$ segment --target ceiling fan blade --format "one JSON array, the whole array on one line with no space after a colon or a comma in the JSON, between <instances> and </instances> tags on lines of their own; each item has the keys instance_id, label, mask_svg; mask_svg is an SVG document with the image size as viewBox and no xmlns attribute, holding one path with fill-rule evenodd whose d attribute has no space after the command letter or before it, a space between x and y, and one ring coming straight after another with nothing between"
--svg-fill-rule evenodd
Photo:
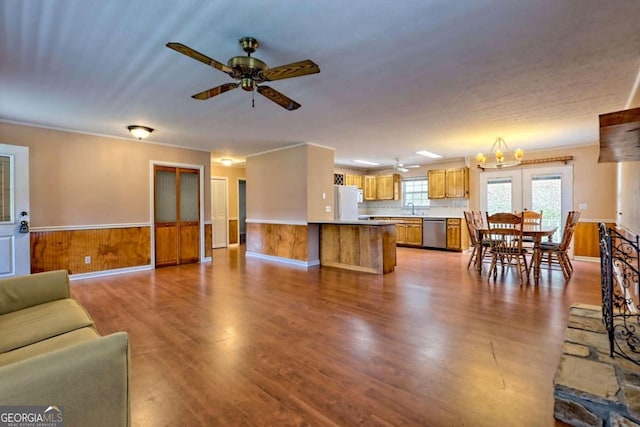
<instances>
[{"instance_id":1,"label":"ceiling fan blade","mask_svg":"<svg viewBox=\"0 0 640 427\"><path fill-rule=\"evenodd\" d=\"M204 91L196 94L191 97L199 100L205 100L236 88L239 86L239 83L228 83L221 85Z\"/></svg>"},{"instance_id":2,"label":"ceiling fan blade","mask_svg":"<svg viewBox=\"0 0 640 427\"><path fill-rule=\"evenodd\" d=\"M317 64L310 60L305 60L265 70L261 74L265 81L271 81L296 77L312 74L319 73L320 70Z\"/></svg>"},{"instance_id":3,"label":"ceiling fan blade","mask_svg":"<svg viewBox=\"0 0 640 427\"><path fill-rule=\"evenodd\" d=\"M404 168L418 168L421 166L419 165L415 164L417 165L405 165Z\"/></svg>"},{"instance_id":4,"label":"ceiling fan blade","mask_svg":"<svg viewBox=\"0 0 640 427\"><path fill-rule=\"evenodd\" d=\"M270 87L262 85L257 87L257 91L262 95L276 103L286 109L290 111L298 109L301 105L281 93Z\"/></svg>"},{"instance_id":5,"label":"ceiling fan blade","mask_svg":"<svg viewBox=\"0 0 640 427\"><path fill-rule=\"evenodd\" d=\"M180 53L197 60L203 63L219 70L230 75L234 71L230 67L211 58L181 43L173 42L168 42L166 46Z\"/></svg>"}]
</instances>

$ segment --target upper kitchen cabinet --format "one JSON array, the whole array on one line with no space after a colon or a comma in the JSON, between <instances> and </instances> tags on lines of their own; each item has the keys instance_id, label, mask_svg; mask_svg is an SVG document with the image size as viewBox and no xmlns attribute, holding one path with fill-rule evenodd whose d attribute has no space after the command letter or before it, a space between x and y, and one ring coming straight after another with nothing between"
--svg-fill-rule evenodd
<instances>
[{"instance_id":1,"label":"upper kitchen cabinet","mask_svg":"<svg viewBox=\"0 0 640 427\"><path fill-rule=\"evenodd\" d=\"M429 199L458 198L469 198L469 173L468 168L464 168L443 170L428 170L428 195Z\"/></svg>"},{"instance_id":2,"label":"upper kitchen cabinet","mask_svg":"<svg viewBox=\"0 0 640 427\"><path fill-rule=\"evenodd\" d=\"M400 178L398 174L393 174L391 175L382 175L376 176L376 196L377 200L400 200Z\"/></svg>"},{"instance_id":3,"label":"upper kitchen cabinet","mask_svg":"<svg viewBox=\"0 0 640 427\"><path fill-rule=\"evenodd\" d=\"M377 192L376 177L374 176L365 175L363 178L364 182L364 187L363 196L364 200L377 200L376 196Z\"/></svg>"},{"instance_id":4,"label":"upper kitchen cabinet","mask_svg":"<svg viewBox=\"0 0 640 427\"><path fill-rule=\"evenodd\" d=\"M429 199L441 199L446 197L446 170L428 170L428 195Z\"/></svg>"},{"instance_id":5,"label":"upper kitchen cabinet","mask_svg":"<svg viewBox=\"0 0 640 427\"><path fill-rule=\"evenodd\" d=\"M359 189L363 189L363 176L361 175L354 175L346 174L345 177L345 184L349 186L355 186Z\"/></svg>"},{"instance_id":6,"label":"upper kitchen cabinet","mask_svg":"<svg viewBox=\"0 0 640 427\"><path fill-rule=\"evenodd\" d=\"M364 181L364 200L400 200L400 177L397 173L391 175L377 175L379 176L366 175L363 177Z\"/></svg>"}]
</instances>

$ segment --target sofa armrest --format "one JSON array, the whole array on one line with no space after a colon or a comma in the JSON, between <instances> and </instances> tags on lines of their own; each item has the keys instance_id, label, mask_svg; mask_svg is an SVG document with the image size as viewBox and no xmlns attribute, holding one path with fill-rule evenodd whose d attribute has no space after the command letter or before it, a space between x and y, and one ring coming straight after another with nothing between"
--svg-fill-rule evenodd
<instances>
[{"instance_id":1,"label":"sofa armrest","mask_svg":"<svg viewBox=\"0 0 640 427\"><path fill-rule=\"evenodd\" d=\"M128 334L119 332L74 345L46 354L32 357L25 360L0 367L0 406L37 405L57 406L63 408L64 425L73 426L130 426L129 371L129 351Z\"/></svg>"},{"instance_id":2,"label":"sofa armrest","mask_svg":"<svg viewBox=\"0 0 640 427\"><path fill-rule=\"evenodd\" d=\"M67 271L63 270L52 271L8 278L0 280L0 315L56 300L70 298L70 289Z\"/></svg>"}]
</instances>

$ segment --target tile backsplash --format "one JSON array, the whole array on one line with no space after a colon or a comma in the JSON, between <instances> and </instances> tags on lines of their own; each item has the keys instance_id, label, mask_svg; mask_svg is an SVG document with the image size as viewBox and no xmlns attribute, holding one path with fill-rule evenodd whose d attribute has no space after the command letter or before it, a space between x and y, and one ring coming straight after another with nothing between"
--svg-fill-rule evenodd
<instances>
[{"instance_id":1,"label":"tile backsplash","mask_svg":"<svg viewBox=\"0 0 640 427\"><path fill-rule=\"evenodd\" d=\"M435 199L430 201L430 207L415 207L415 215L436 216L461 216L465 210L469 209L469 201L466 199ZM358 205L359 215L406 215L412 213L412 209L402 207L402 201L367 201Z\"/></svg>"}]
</instances>

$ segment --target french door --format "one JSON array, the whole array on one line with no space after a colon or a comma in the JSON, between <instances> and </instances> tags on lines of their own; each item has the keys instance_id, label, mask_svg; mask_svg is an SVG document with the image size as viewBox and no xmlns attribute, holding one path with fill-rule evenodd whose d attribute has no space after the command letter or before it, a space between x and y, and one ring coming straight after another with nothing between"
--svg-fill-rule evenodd
<instances>
[{"instance_id":1,"label":"french door","mask_svg":"<svg viewBox=\"0 0 640 427\"><path fill-rule=\"evenodd\" d=\"M200 205L199 170L184 168L154 165L154 219L155 263L156 267L198 262L200 255Z\"/></svg>"},{"instance_id":2,"label":"french door","mask_svg":"<svg viewBox=\"0 0 640 427\"><path fill-rule=\"evenodd\" d=\"M525 210L543 211L543 224L547 226L557 226L558 230L553 237L554 241L559 241L562 234L565 219L573 206L573 166L561 166L527 169L512 169L480 173L480 210L491 214L497 212L517 212Z\"/></svg>"},{"instance_id":3,"label":"french door","mask_svg":"<svg viewBox=\"0 0 640 427\"><path fill-rule=\"evenodd\" d=\"M0 144L0 277L8 277L29 274L31 270L30 249L29 218L29 152L27 147Z\"/></svg>"}]
</instances>

